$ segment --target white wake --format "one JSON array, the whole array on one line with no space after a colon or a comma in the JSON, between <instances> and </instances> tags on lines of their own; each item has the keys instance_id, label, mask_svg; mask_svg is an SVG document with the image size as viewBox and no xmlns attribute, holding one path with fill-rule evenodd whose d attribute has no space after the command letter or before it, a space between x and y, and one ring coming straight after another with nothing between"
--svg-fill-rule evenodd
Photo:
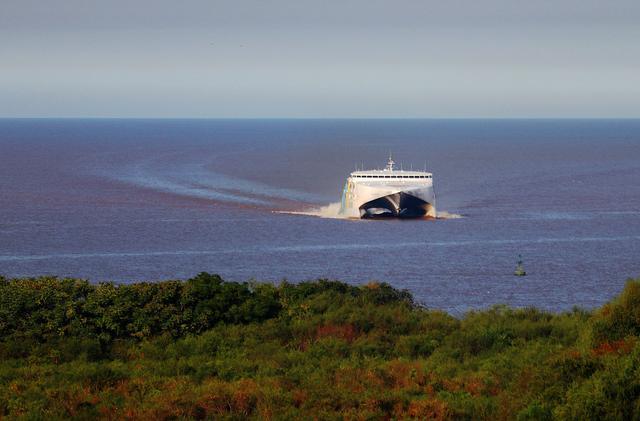
<instances>
[{"instance_id":1,"label":"white wake","mask_svg":"<svg viewBox=\"0 0 640 421\"><path fill-rule=\"evenodd\" d=\"M274 213L297 215L310 216L323 218L340 219L349 219L355 217L340 213L341 207L340 201L335 203L331 203L327 205L302 211L274 211Z\"/></svg>"},{"instance_id":2,"label":"white wake","mask_svg":"<svg viewBox=\"0 0 640 421\"><path fill-rule=\"evenodd\" d=\"M457 219L464 218L464 215L453 213L452 213L445 211L437 211L437 219Z\"/></svg>"},{"instance_id":3,"label":"white wake","mask_svg":"<svg viewBox=\"0 0 640 421\"><path fill-rule=\"evenodd\" d=\"M341 208L341 202L337 202L335 203L331 203L325 206L298 211L292 211L284 210L272 211L275 213L295 215L309 216L322 218L339 219L360 219L359 214L349 215L340 212ZM457 219L464 218L464 215L453 213L446 211L437 211L436 219Z\"/></svg>"}]
</instances>

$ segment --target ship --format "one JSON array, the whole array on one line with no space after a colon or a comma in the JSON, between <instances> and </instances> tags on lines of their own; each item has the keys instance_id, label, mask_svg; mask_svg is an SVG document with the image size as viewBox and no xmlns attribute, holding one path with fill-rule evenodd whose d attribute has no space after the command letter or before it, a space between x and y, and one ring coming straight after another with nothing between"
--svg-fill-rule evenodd
<instances>
[{"instance_id":1,"label":"ship","mask_svg":"<svg viewBox=\"0 0 640 421\"><path fill-rule=\"evenodd\" d=\"M351 173L347 179L343 189L340 213L344 216L352 218L417 218L436 219L436 199L433 184L433 174L426 171L406 171L402 169L398 170L394 168L395 163L390 155L386 167L380 170L357 170Z\"/></svg>"}]
</instances>

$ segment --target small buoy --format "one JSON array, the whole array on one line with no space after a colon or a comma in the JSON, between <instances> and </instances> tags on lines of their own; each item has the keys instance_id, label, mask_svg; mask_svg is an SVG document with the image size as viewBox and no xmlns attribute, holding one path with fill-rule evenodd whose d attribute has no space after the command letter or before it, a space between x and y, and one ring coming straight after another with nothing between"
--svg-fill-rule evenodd
<instances>
[{"instance_id":1,"label":"small buoy","mask_svg":"<svg viewBox=\"0 0 640 421\"><path fill-rule=\"evenodd\" d=\"M521 255L518 255L518 260L516 268L514 274L516 276L526 276L526 271L524 270L523 263Z\"/></svg>"}]
</instances>

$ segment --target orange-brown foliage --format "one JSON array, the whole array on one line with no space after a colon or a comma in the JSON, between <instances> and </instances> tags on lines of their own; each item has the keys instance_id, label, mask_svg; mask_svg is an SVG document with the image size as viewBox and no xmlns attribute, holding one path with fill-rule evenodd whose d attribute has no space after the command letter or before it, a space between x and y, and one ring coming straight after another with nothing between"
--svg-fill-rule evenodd
<instances>
[{"instance_id":1,"label":"orange-brown foliage","mask_svg":"<svg viewBox=\"0 0 640 421\"><path fill-rule=\"evenodd\" d=\"M308 395L307 391L300 389L294 389L291 394L293 403L296 408L300 408L307 400L308 399Z\"/></svg>"},{"instance_id":2,"label":"orange-brown foliage","mask_svg":"<svg viewBox=\"0 0 640 421\"><path fill-rule=\"evenodd\" d=\"M198 401L198 406L202 408L207 415L217 415L226 413L230 411L232 407L232 397L227 384L221 381L215 380L210 380L203 385L203 390Z\"/></svg>"},{"instance_id":3,"label":"orange-brown foliage","mask_svg":"<svg viewBox=\"0 0 640 421\"><path fill-rule=\"evenodd\" d=\"M451 412L446 402L433 398L413 401L409 404L406 415L413 418L436 420L443 420L451 418Z\"/></svg>"},{"instance_id":4,"label":"orange-brown foliage","mask_svg":"<svg viewBox=\"0 0 640 421\"><path fill-rule=\"evenodd\" d=\"M332 337L342 339L350 343L357 338L359 334L357 328L353 324L349 324L337 325L329 324L331 325L325 325L319 326L316 330L316 339L319 339L327 337Z\"/></svg>"},{"instance_id":5,"label":"orange-brown foliage","mask_svg":"<svg viewBox=\"0 0 640 421\"><path fill-rule=\"evenodd\" d=\"M582 358L582 354L577 350L575 349L573 349L567 352L567 356L572 359L580 359Z\"/></svg>"},{"instance_id":6,"label":"orange-brown foliage","mask_svg":"<svg viewBox=\"0 0 640 421\"><path fill-rule=\"evenodd\" d=\"M232 411L247 416L255 411L258 401L259 389L258 385L252 379L246 379L238 381L234 385L234 391L232 397Z\"/></svg>"},{"instance_id":7,"label":"orange-brown foliage","mask_svg":"<svg viewBox=\"0 0 640 421\"><path fill-rule=\"evenodd\" d=\"M469 378L464 380L463 386L463 390L473 396L479 396L484 393L486 389L485 384L480 378L474 377L476 378Z\"/></svg>"},{"instance_id":8,"label":"orange-brown foliage","mask_svg":"<svg viewBox=\"0 0 640 421\"><path fill-rule=\"evenodd\" d=\"M592 354L596 356L600 356L612 354L622 355L629 354L635 346L635 341L632 337L627 340L623 339L620 340L604 342L602 343L592 350Z\"/></svg>"},{"instance_id":9,"label":"orange-brown foliage","mask_svg":"<svg viewBox=\"0 0 640 421\"><path fill-rule=\"evenodd\" d=\"M457 379L442 379L441 382L444 389L445 390L451 392L458 392L462 390L462 387L460 383Z\"/></svg>"},{"instance_id":10,"label":"orange-brown foliage","mask_svg":"<svg viewBox=\"0 0 640 421\"><path fill-rule=\"evenodd\" d=\"M366 380L363 370L356 368L341 368L336 371L334 375L334 384L336 388L345 389L355 393L361 393L365 390Z\"/></svg>"},{"instance_id":11,"label":"orange-brown foliage","mask_svg":"<svg viewBox=\"0 0 640 421\"><path fill-rule=\"evenodd\" d=\"M426 378L422 364L416 362L396 360L389 363L386 368L386 372L392 380L392 386L397 389L403 389L411 387L420 387L426 384Z\"/></svg>"}]
</instances>

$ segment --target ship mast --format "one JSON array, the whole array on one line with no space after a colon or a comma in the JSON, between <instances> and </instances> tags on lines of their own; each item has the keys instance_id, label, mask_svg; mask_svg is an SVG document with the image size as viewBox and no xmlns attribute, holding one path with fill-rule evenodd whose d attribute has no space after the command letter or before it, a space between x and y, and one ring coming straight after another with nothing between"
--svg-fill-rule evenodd
<instances>
[{"instance_id":1,"label":"ship mast","mask_svg":"<svg viewBox=\"0 0 640 421\"><path fill-rule=\"evenodd\" d=\"M385 169L389 171L393 171L393 167L395 163L392 159L392 157L390 153L387 165Z\"/></svg>"}]
</instances>

